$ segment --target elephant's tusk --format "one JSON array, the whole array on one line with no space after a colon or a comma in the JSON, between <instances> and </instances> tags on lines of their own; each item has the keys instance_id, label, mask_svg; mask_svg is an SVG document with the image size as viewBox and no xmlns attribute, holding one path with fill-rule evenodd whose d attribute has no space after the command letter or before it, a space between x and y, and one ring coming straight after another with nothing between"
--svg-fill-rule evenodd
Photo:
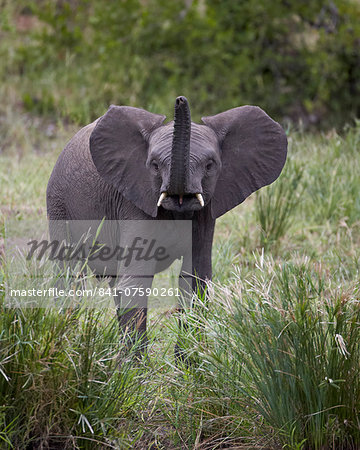
<instances>
[{"instance_id":1,"label":"elephant's tusk","mask_svg":"<svg viewBox=\"0 0 360 450\"><path fill-rule=\"evenodd\" d=\"M197 199L199 202L202 208L203 206L204 208L204 202L202 194L198 193L196 194L195 194Z\"/></svg>"},{"instance_id":2,"label":"elephant's tusk","mask_svg":"<svg viewBox=\"0 0 360 450\"><path fill-rule=\"evenodd\" d=\"M157 206L160 207L163 201L167 196L167 193L166 192L162 192L160 196L158 201Z\"/></svg>"}]
</instances>

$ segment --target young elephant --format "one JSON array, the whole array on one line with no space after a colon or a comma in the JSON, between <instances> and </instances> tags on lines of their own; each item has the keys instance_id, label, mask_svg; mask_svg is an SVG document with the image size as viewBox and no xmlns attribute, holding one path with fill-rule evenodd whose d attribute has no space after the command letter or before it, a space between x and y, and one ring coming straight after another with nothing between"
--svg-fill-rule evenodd
<instances>
[{"instance_id":1,"label":"young elephant","mask_svg":"<svg viewBox=\"0 0 360 450\"><path fill-rule=\"evenodd\" d=\"M60 220L125 220L145 220L149 221L186 219L192 221L192 273L201 280L211 279L211 253L215 221L220 216L242 202L254 191L273 182L279 175L285 163L287 151L287 140L283 128L258 107L250 106L238 107L216 115L202 118L203 125L191 122L189 106L186 98L181 96L176 99L174 121L164 124L165 116L154 114L141 109L123 106L111 106L105 115L79 131L71 140L60 155L50 178L47 191L47 209L50 222ZM141 308L129 308L122 318L122 323L126 324L141 310L142 315L138 325L139 330L144 333L146 329L146 303L142 297ZM174 257L181 257L181 245L176 246L174 241L175 248ZM194 289L198 288L195 277L192 283ZM146 283L151 286L152 277L148 277ZM166 268L160 265L155 271ZM178 238L174 233L173 240Z\"/></svg>"}]
</instances>

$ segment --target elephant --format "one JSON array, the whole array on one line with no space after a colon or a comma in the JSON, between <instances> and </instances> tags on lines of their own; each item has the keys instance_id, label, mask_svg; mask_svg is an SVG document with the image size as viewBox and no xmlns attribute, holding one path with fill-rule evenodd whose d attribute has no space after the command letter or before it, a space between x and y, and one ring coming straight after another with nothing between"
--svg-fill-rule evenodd
<instances>
[{"instance_id":1,"label":"elephant","mask_svg":"<svg viewBox=\"0 0 360 450\"><path fill-rule=\"evenodd\" d=\"M155 114L135 107L112 105L104 115L77 132L61 153L52 172L47 189L47 211L50 224L62 220L97 220L144 221L149 224L155 221L190 221L192 237L191 262L192 290L204 289L206 280L211 280L212 274L211 254L216 219L242 202L253 192L277 179L285 163L287 154L287 137L282 127L257 106L240 106L212 116L203 117L201 125L191 121L189 102L183 95L175 99L174 120L166 123L164 115ZM131 325L146 339L146 297L139 308L135 297L121 316L120 322L122 327ZM174 258L181 258L181 246L174 242L175 248ZM148 277L146 283L151 286L152 277ZM170 236L170 240L177 241L177 235ZM154 270L164 270L163 265Z\"/></svg>"}]
</instances>

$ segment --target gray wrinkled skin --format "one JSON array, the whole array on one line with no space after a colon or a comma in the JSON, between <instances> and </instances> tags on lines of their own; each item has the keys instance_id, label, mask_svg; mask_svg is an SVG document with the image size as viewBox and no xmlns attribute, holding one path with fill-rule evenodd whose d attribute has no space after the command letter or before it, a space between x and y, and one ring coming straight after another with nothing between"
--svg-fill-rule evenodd
<instances>
[{"instance_id":1,"label":"gray wrinkled skin","mask_svg":"<svg viewBox=\"0 0 360 450\"><path fill-rule=\"evenodd\" d=\"M50 220L88 220L105 218L111 220L157 220L192 219L192 272L201 280L211 279L211 251L216 218L242 202L254 191L273 182L279 175L286 160L287 140L283 129L258 107L244 106L202 119L203 124L191 123L189 170L182 205L177 195L168 196L157 208L158 197L169 188L171 150L173 135L173 122L164 123L165 116L153 114L137 108L112 106L105 115L80 130L69 142L59 157L49 180L47 192L47 211ZM205 204L203 208L195 197L195 193L201 193ZM123 316L123 324L132 318L131 312ZM145 330L146 323L143 319L139 329ZM197 284L194 279L192 285L195 290ZM147 317L144 309L142 319Z\"/></svg>"}]
</instances>

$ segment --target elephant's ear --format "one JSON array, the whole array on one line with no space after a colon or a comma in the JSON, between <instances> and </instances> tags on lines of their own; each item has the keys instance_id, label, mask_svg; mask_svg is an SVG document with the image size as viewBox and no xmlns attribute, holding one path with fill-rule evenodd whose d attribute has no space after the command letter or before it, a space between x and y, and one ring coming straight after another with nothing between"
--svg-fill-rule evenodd
<instances>
[{"instance_id":1,"label":"elephant's ear","mask_svg":"<svg viewBox=\"0 0 360 450\"><path fill-rule=\"evenodd\" d=\"M151 133L164 122L165 116L154 114L141 109L124 106L111 106L105 115L101 117L90 137L90 150L93 161L101 177L108 183L115 187L124 197L146 213L154 217L157 215L157 198L152 188L149 170L146 167L148 152L148 140Z\"/></svg>"},{"instance_id":2,"label":"elephant's ear","mask_svg":"<svg viewBox=\"0 0 360 450\"><path fill-rule=\"evenodd\" d=\"M211 204L213 218L217 218L242 202L253 192L264 186L273 182L279 175L285 163L287 152L287 139L284 131L280 125L274 121L259 107L251 106L243 106L226 111L217 115L201 118L205 125L213 129L219 138L222 163L222 168Z\"/></svg>"}]
</instances>

